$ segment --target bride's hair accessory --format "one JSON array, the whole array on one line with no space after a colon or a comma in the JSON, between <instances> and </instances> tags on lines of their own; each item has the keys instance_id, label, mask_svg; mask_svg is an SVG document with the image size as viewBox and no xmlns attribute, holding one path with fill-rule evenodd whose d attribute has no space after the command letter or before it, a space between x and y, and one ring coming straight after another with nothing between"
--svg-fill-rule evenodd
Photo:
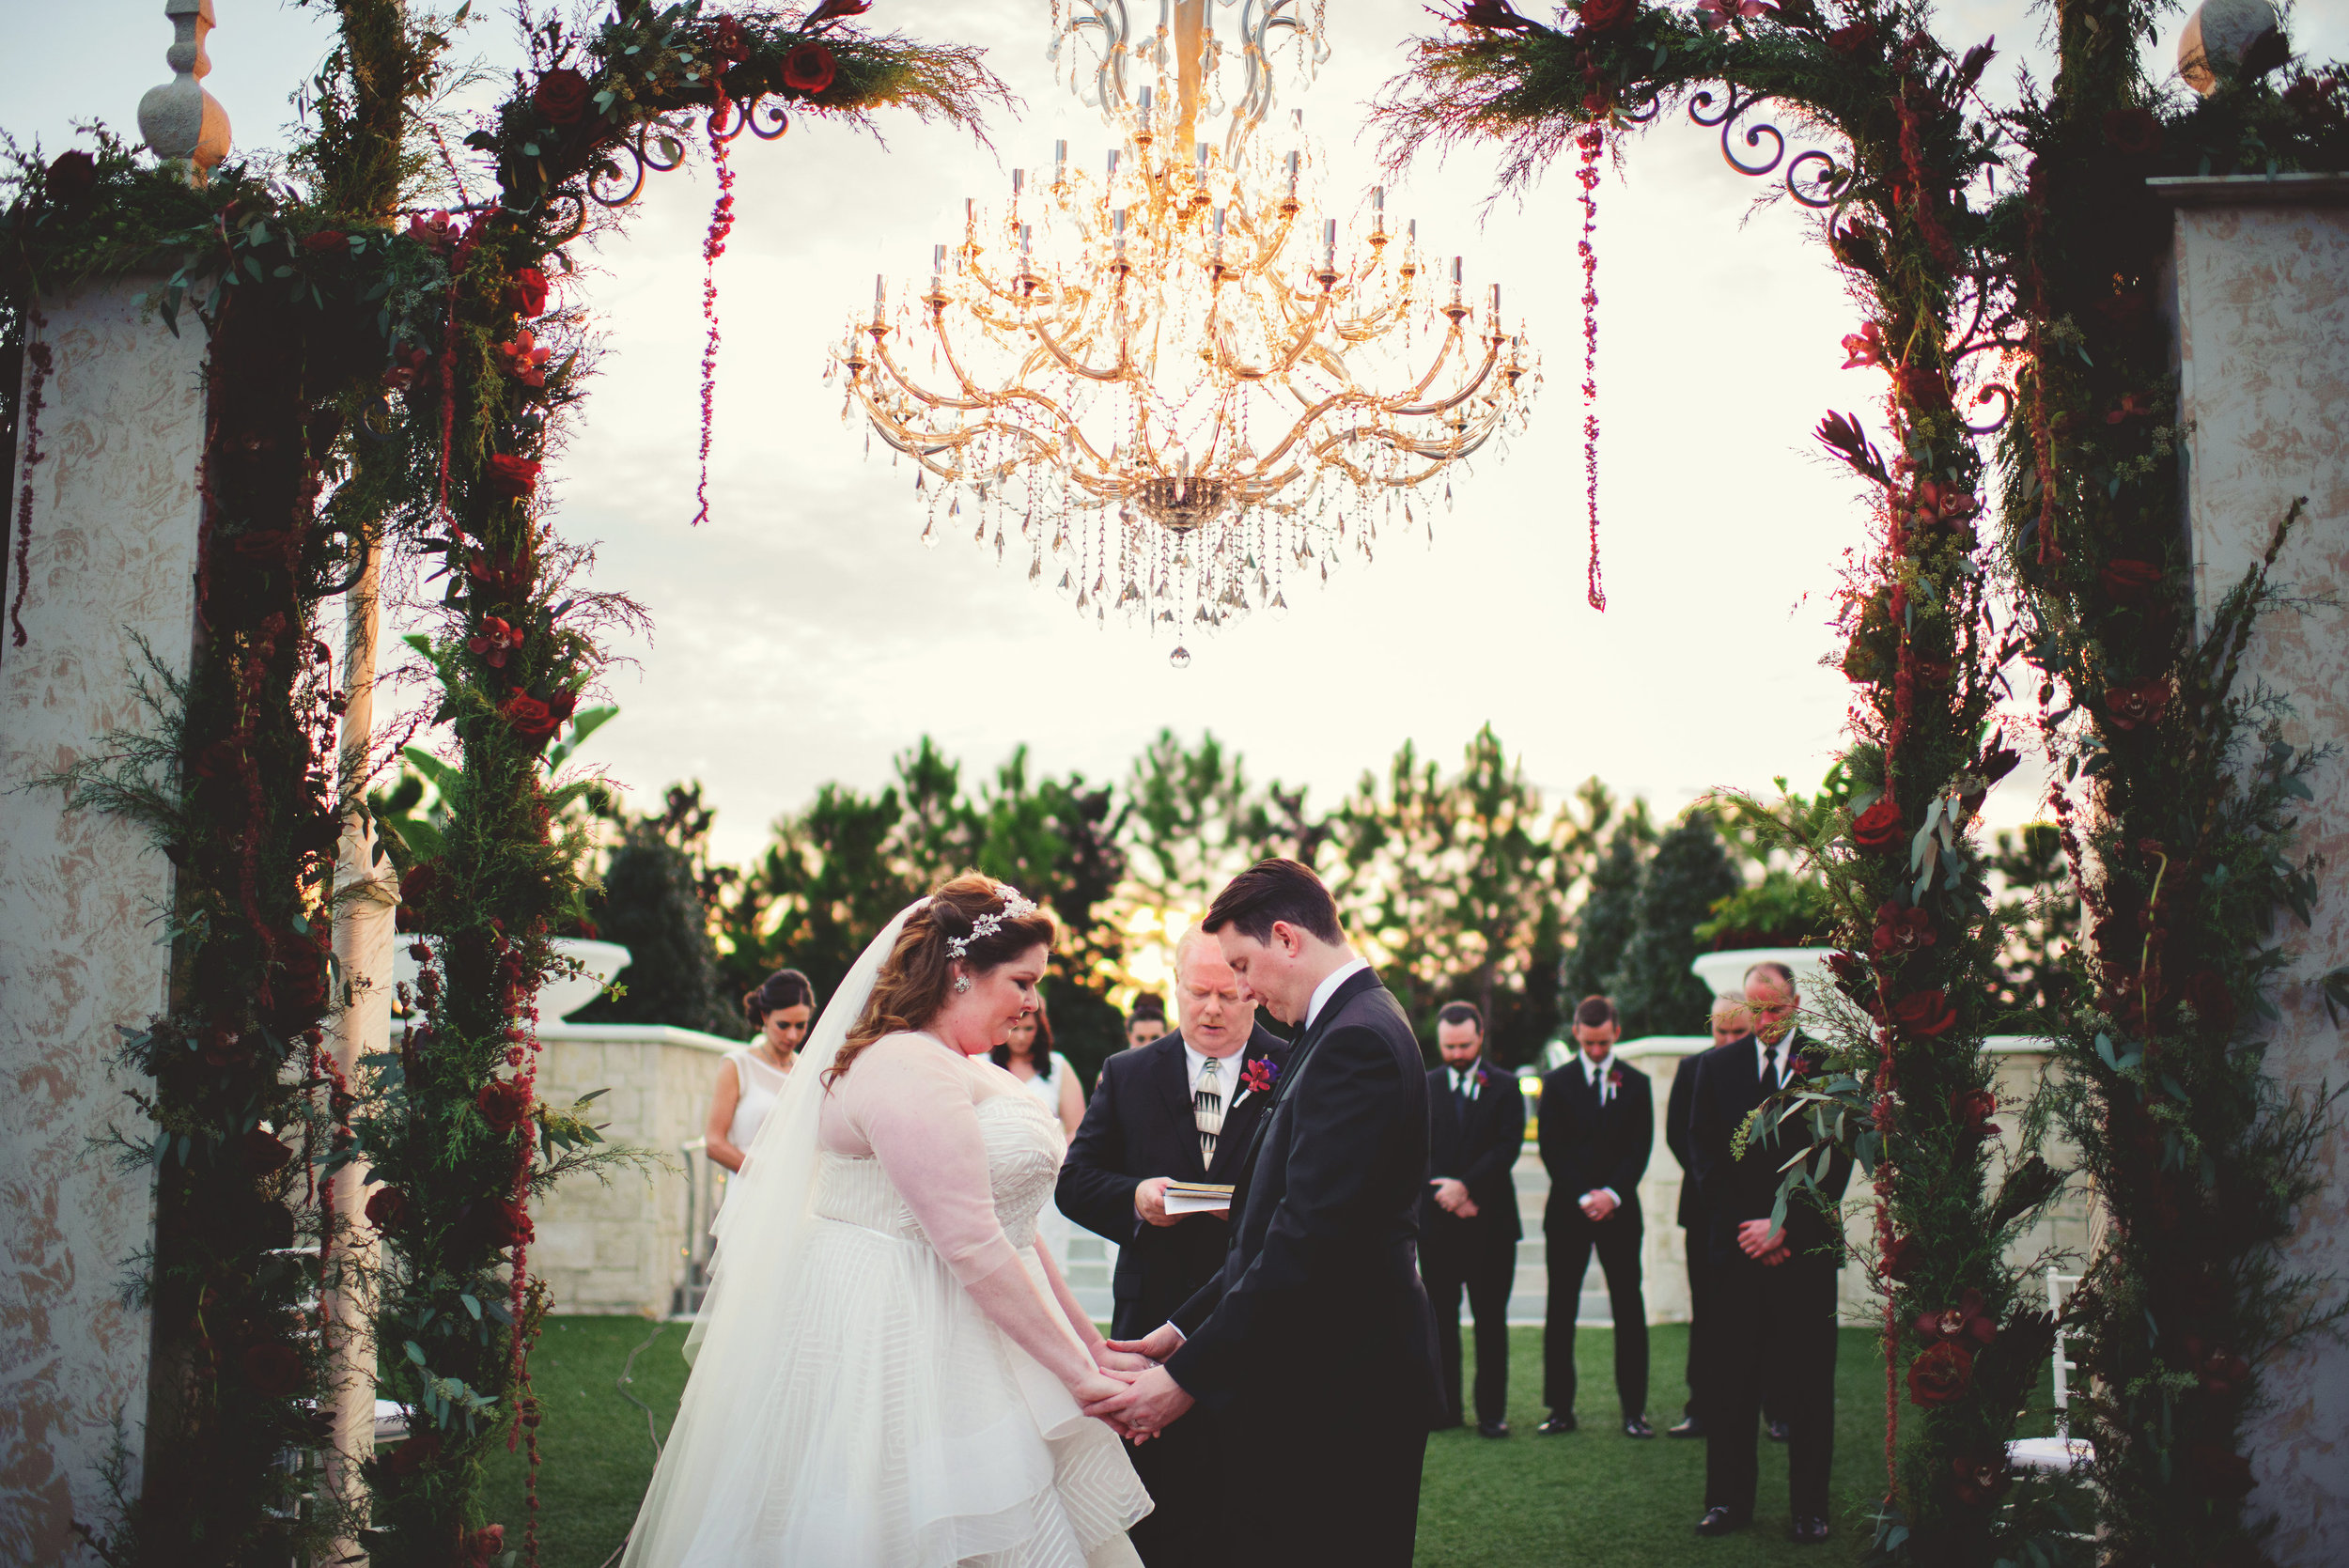
<instances>
[{"instance_id":1,"label":"bride's hair accessory","mask_svg":"<svg viewBox=\"0 0 2349 1568\"><path fill-rule=\"evenodd\" d=\"M952 986L952 990L957 994L968 993L972 987L972 982L968 975L957 977Z\"/></svg>"},{"instance_id":2,"label":"bride's hair accessory","mask_svg":"<svg viewBox=\"0 0 2349 1568\"><path fill-rule=\"evenodd\" d=\"M1009 884L997 884L1003 902L1002 909L974 916L971 932L966 937L949 938L946 949L953 959L960 960L967 957L971 944L996 934L1006 919L1018 920L1036 912L1038 906ZM957 982L957 990L968 990L968 983Z\"/></svg>"}]
</instances>

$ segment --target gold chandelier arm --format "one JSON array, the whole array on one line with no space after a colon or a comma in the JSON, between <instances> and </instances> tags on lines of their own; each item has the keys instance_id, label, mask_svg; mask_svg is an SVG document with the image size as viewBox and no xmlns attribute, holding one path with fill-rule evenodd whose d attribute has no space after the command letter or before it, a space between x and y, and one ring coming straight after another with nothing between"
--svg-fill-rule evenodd
<instances>
[{"instance_id":1,"label":"gold chandelier arm","mask_svg":"<svg viewBox=\"0 0 2349 1568\"><path fill-rule=\"evenodd\" d=\"M1037 340L1066 371L1097 381L1116 381L1128 379L1133 369L1126 340L1120 339L1117 365L1109 370L1098 370L1086 365L1070 354L1052 334L1049 326L1043 323L1030 323L1030 329Z\"/></svg>"},{"instance_id":2,"label":"gold chandelier arm","mask_svg":"<svg viewBox=\"0 0 2349 1568\"><path fill-rule=\"evenodd\" d=\"M1489 340L1486 357L1472 378L1449 397L1439 401L1412 404L1396 401L1381 403L1383 411L1400 416L1430 416L1447 411L1474 395L1489 378L1499 359L1500 348L1502 338L1497 334ZM1460 337L1455 328L1454 337Z\"/></svg>"},{"instance_id":3,"label":"gold chandelier arm","mask_svg":"<svg viewBox=\"0 0 2349 1568\"><path fill-rule=\"evenodd\" d=\"M876 332L873 335L875 359L907 394L929 408L976 411L987 409L989 405L984 397L957 398L932 392L914 381L899 367L889 350L883 334Z\"/></svg>"}]
</instances>

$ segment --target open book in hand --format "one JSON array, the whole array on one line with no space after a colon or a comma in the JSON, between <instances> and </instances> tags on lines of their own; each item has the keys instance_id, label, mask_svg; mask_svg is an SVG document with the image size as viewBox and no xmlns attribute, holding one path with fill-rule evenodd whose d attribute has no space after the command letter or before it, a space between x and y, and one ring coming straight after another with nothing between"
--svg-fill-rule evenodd
<instances>
[{"instance_id":1,"label":"open book in hand","mask_svg":"<svg viewBox=\"0 0 2349 1568\"><path fill-rule=\"evenodd\" d=\"M1169 1183L1164 1193L1164 1207L1170 1215L1202 1212L1225 1212L1229 1210L1235 1189L1233 1186L1175 1181Z\"/></svg>"}]
</instances>

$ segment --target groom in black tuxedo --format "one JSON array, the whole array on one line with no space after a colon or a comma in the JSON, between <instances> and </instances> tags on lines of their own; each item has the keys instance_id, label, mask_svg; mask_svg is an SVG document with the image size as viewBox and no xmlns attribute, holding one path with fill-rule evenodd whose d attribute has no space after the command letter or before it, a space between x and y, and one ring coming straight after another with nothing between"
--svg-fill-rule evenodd
<instances>
[{"instance_id":1,"label":"groom in black tuxedo","mask_svg":"<svg viewBox=\"0 0 2349 1568\"><path fill-rule=\"evenodd\" d=\"M1346 943L1330 894L1310 868L1290 860L1266 860L1233 880L1204 919L1247 993L1301 1031L1239 1178L1233 1241L1220 1274L1150 1336L1114 1345L1161 1361L1120 1395L1087 1408L1145 1443L1197 1404L1222 1414L1233 1438L1219 1496L1227 1515L1226 1561L1235 1564L1344 1563L1348 1568L1406 1568L1412 1557L1424 1445L1440 1403L1432 1317L1416 1265L1417 1210L1428 1159L1427 1086L1420 1046L1399 1004Z\"/></svg>"},{"instance_id":2,"label":"groom in black tuxedo","mask_svg":"<svg viewBox=\"0 0 2349 1568\"><path fill-rule=\"evenodd\" d=\"M1703 1363L1697 1392L1707 1445L1705 1508L1697 1533L1720 1536L1743 1528L1753 1517L1757 1483L1756 1429L1766 1376L1787 1422L1792 1539L1809 1544L1828 1540L1836 1343L1836 1299L1843 1237L1836 1219L1800 1192L1791 1197L1782 1227L1771 1224L1782 1164L1804 1144L1800 1124L1781 1129L1774 1116L1758 1121L1740 1159L1734 1153L1735 1136L1752 1110L1791 1083L1818 1072L1817 1048L1793 1029L1798 1001L1791 970L1766 962L1748 970L1745 994L1755 1032L1703 1052L1680 1069L1695 1072L1688 1127L1691 1165L1710 1228ZM1851 1173L1851 1159L1839 1150L1818 1188L1829 1202L1841 1201Z\"/></svg>"},{"instance_id":3,"label":"groom in black tuxedo","mask_svg":"<svg viewBox=\"0 0 2349 1568\"><path fill-rule=\"evenodd\" d=\"M1455 1001L1439 1010L1437 1031L1439 1052L1445 1063L1427 1074L1431 1114L1429 1180L1421 1203L1421 1273L1434 1310L1445 1400L1442 1426L1459 1424L1463 1413L1459 1312L1464 1289L1473 1316L1477 1362L1474 1400L1479 1435L1494 1439L1510 1436L1505 1418L1508 1357L1507 1310L1522 1231L1512 1172L1524 1144L1525 1102L1515 1075L1491 1069L1483 1060L1483 1015L1473 1003Z\"/></svg>"},{"instance_id":4,"label":"groom in black tuxedo","mask_svg":"<svg viewBox=\"0 0 2349 1568\"><path fill-rule=\"evenodd\" d=\"M1232 1233L1227 1211L1168 1214L1164 1192L1170 1180L1234 1184L1285 1056L1286 1043L1262 1025L1214 939L1194 926L1174 951L1175 995L1181 1032L1108 1057L1059 1176L1056 1198L1064 1215L1120 1246L1113 1285L1112 1337L1136 1341L1164 1323L1222 1266ZM1215 1413L1202 1409L1130 1453L1156 1509L1129 1531L1132 1542L1148 1568L1211 1568L1229 1555L1225 1480L1230 1446Z\"/></svg>"}]
</instances>

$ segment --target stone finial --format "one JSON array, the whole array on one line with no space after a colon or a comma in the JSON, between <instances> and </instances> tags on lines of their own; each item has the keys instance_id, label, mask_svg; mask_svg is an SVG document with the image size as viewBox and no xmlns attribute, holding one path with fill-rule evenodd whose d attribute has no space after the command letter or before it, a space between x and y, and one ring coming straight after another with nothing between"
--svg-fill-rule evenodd
<instances>
[{"instance_id":1,"label":"stone finial","mask_svg":"<svg viewBox=\"0 0 2349 1568\"><path fill-rule=\"evenodd\" d=\"M2283 63L2288 54L2279 17L2270 0L2206 0L2188 19L2179 44L2180 76L2199 93L2207 96L2218 86L2214 66L2256 76Z\"/></svg>"},{"instance_id":2,"label":"stone finial","mask_svg":"<svg viewBox=\"0 0 2349 1568\"><path fill-rule=\"evenodd\" d=\"M207 35L216 24L212 0L165 0L164 10L175 25L175 41L166 54L166 62L176 73L173 82L154 87L143 96L138 112L139 127L148 147L162 159L188 165L191 183L201 184L225 156L230 144L230 126L226 111L199 83L211 68L204 48Z\"/></svg>"}]
</instances>

